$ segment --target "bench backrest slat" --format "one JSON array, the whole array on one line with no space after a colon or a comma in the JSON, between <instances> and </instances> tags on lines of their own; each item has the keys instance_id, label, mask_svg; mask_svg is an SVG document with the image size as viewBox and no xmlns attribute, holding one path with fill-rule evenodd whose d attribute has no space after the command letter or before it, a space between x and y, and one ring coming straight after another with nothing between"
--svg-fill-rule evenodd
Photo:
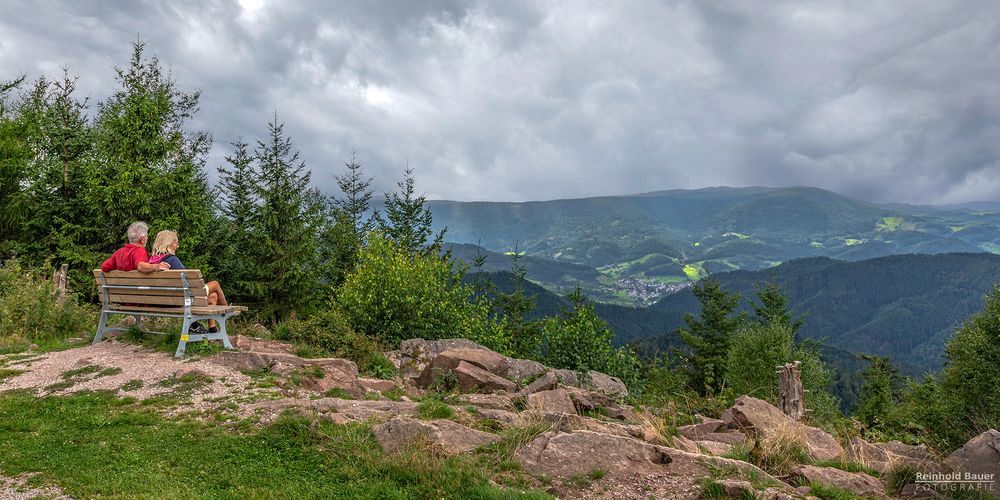
<instances>
[{"instance_id":1,"label":"bench backrest slat","mask_svg":"<svg viewBox=\"0 0 1000 500\"><path fill-rule=\"evenodd\" d=\"M183 307L185 294L184 283L181 277L182 271L187 276L189 295L192 299L191 306L208 306L207 292L204 281L198 269L191 270L172 270L147 273L114 271L103 273L103 283L100 270L94 270L95 279L99 287L107 284L107 295L110 305L120 304Z\"/></svg>"}]
</instances>

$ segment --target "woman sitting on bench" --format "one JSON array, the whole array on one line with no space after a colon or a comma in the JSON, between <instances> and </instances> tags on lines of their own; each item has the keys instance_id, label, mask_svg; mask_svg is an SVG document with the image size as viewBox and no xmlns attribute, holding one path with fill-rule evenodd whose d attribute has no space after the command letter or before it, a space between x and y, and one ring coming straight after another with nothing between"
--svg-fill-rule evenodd
<instances>
[{"instance_id":1,"label":"woman sitting on bench","mask_svg":"<svg viewBox=\"0 0 1000 500\"><path fill-rule=\"evenodd\" d=\"M161 262L167 262L172 270L186 269L176 254L179 243L177 232L169 230L162 230L157 233L153 246L153 253L149 260L149 264L157 264ZM223 291L218 281L211 281L206 284L209 305L228 305ZM214 333L218 332L215 320L209 320L209 328L207 332L199 322L193 322L188 331L195 334Z\"/></svg>"}]
</instances>

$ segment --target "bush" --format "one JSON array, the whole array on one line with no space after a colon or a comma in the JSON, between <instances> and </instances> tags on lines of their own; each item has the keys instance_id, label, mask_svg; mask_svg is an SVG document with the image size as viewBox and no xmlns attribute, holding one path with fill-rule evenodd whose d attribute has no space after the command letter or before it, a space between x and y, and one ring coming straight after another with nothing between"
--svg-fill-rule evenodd
<instances>
[{"instance_id":1,"label":"bush","mask_svg":"<svg viewBox=\"0 0 1000 500\"><path fill-rule=\"evenodd\" d=\"M499 352L506 353L508 343L504 329L490 318L490 306L484 299L475 297L472 288L461 282L463 270L455 268L448 259L437 255L420 253L413 255L378 234L372 234L367 247L360 250L358 267L347 276L337 295L337 301L354 330L394 346L401 340L413 338L435 339L457 337L467 338Z\"/></svg>"},{"instance_id":2,"label":"bush","mask_svg":"<svg viewBox=\"0 0 1000 500\"><path fill-rule=\"evenodd\" d=\"M275 337L281 340L287 340L320 349L322 351L314 354L347 358L357 363L360 373L381 378L390 378L396 374L396 368L382 353L382 349L374 339L355 332L350 326L346 318L335 304L330 304L327 308L305 320L288 320L279 324L275 332Z\"/></svg>"},{"instance_id":3,"label":"bush","mask_svg":"<svg viewBox=\"0 0 1000 500\"><path fill-rule=\"evenodd\" d=\"M968 319L948 342L945 350L946 364L942 374L941 387L957 423L964 428L954 435L947 437L950 445L958 447L966 439L986 429L1000 427L1000 387L997 383L1000 378L1000 284L986 298L984 309Z\"/></svg>"},{"instance_id":4,"label":"bush","mask_svg":"<svg viewBox=\"0 0 1000 500\"><path fill-rule=\"evenodd\" d=\"M94 309L85 305L80 305L74 295L68 295L62 305L58 303L50 282L39 272L22 268L16 260L8 260L0 269L0 350L3 346L35 344L49 344L72 337L86 337L96 330L97 320Z\"/></svg>"},{"instance_id":5,"label":"bush","mask_svg":"<svg viewBox=\"0 0 1000 500\"><path fill-rule=\"evenodd\" d=\"M804 389L808 391L805 396L805 406L812 410L811 418L818 423L829 425L842 416L839 411L836 398L828 391L833 373L824 366L820 359L815 345L804 343L795 344L793 330L790 325L782 323L759 324L755 323L743 326L738 334L732 338L727 358L725 382L730 391L737 395L746 394L777 403L779 383L776 367L796 360L801 362L800 369Z\"/></svg>"},{"instance_id":6,"label":"bush","mask_svg":"<svg viewBox=\"0 0 1000 500\"><path fill-rule=\"evenodd\" d=\"M597 315L593 304L586 303L582 293L578 290L569 296L573 304L572 309L564 310L560 316L546 319L542 322L541 362L551 367L574 370L581 372L593 370L620 378L628 387L631 393L641 393L641 372L642 366L635 352L627 347L612 348L612 333L606 322Z\"/></svg>"}]
</instances>

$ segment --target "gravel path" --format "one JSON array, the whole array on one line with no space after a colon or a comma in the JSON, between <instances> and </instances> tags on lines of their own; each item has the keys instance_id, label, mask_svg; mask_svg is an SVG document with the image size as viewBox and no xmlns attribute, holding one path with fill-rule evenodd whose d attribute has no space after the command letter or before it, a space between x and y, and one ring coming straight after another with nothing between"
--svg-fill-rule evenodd
<instances>
[{"instance_id":1,"label":"gravel path","mask_svg":"<svg viewBox=\"0 0 1000 500\"><path fill-rule=\"evenodd\" d=\"M22 500L42 498L45 499L70 499L59 488L50 486L46 487L32 487L27 485L27 480L31 476L23 476L18 478L14 478L0 475L0 500Z\"/></svg>"}]
</instances>

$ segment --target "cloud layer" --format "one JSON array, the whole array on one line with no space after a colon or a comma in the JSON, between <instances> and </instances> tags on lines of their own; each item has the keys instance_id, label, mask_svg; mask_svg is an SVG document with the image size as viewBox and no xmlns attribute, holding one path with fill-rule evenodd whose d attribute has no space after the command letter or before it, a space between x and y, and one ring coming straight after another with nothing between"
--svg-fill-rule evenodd
<instances>
[{"instance_id":1,"label":"cloud layer","mask_svg":"<svg viewBox=\"0 0 1000 500\"><path fill-rule=\"evenodd\" d=\"M275 110L322 188L333 193L333 178L354 149L381 190L391 189L408 163L417 170L418 187L433 197L462 200L532 200L724 185L811 185L867 200L942 203L1000 199L1000 4L988 0L947 2L779 1L478 2L442 1L276 2L266 1L76 2L30 3L0 0L0 80L19 74L57 76L66 65L96 102L115 88L113 66L127 64L131 43L138 38L171 69L182 89L203 89L202 109L193 126L212 133L216 142L208 165L214 170L237 138L262 137Z\"/></svg>"}]
</instances>

